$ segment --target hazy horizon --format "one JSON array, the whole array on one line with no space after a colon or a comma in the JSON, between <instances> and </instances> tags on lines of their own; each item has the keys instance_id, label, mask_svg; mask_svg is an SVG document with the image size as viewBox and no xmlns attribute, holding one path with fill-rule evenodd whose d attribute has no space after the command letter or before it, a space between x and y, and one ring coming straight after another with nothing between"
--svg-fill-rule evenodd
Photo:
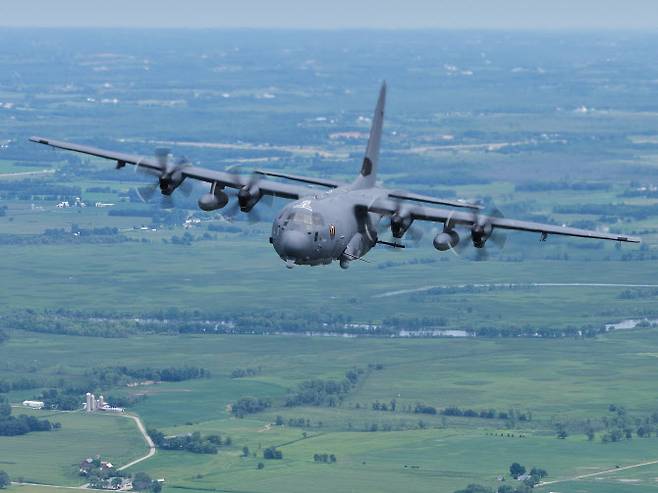
<instances>
[{"instance_id":1,"label":"hazy horizon","mask_svg":"<svg viewBox=\"0 0 658 493\"><path fill-rule=\"evenodd\" d=\"M381 29L415 30L420 29L493 30L658 30L658 9L653 1L645 0L623 2L612 0L583 0L575 3L564 0L556 0L550 3L515 0L464 0L458 3L450 1L410 0L403 3L386 0L363 0L356 2L345 0L312 4L295 0L281 0L275 3L264 0L244 0L238 3L225 1L193 0L184 3L172 0L143 0L139 2L116 0L110 3L97 0L65 0L58 2L47 0L5 0L0 27L127 28L299 29L306 30Z\"/></svg>"}]
</instances>

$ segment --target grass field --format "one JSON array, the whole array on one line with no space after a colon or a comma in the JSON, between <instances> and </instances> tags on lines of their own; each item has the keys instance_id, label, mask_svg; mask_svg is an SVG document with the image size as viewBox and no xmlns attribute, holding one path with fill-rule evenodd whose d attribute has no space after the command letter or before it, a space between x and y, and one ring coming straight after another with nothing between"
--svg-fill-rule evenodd
<instances>
[{"instance_id":1,"label":"grass field","mask_svg":"<svg viewBox=\"0 0 658 493\"><path fill-rule=\"evenodd\" d=\"M228 457L201 459L184 458L178 453L161 453L149 463L149 471L169 478L171 486L182 486L202 491L208 488L215 488L239 491L371 491L420 491L431 489L438 491L451 491L472 482L493 485L497 475L506 472L500 464L510 464L522 456L525 463L531 465L542 464L546 469L570 476L613 467L619 462L630 464L656 454L656 443L625 445L612 450L581 440L559 441L552 437L500 438L485 436L484 430L469 432L450 430L425 430L419 431L380 433L333 433L307 439L282 448L285 458L282 462L268 461L264 470L256 471L256 463L263 459ZM313 453L334 452L338 458L336 465L314 464ZM555 491L597 491L565 488L561 484L549 489ZM624 473L621 478L635 477L633 473ZM173 470L179 470L183 474L172 475ZM640 479L639 484L648 482ZM582 487L578 481L576 488Z\"/></svg>"},{"instance_id":2,"label":"grass field","mask_svg":"<svg viewBox=\"0 0 658 493\"><path fill-rule=\"evenodd\" d=\"M360 339L250 336L151 336L110 339L16 333L0 350L0 359L7 364L0 377L11 377L31 366L33 375L55 374L72 382L88 368L104 363L159 367L192 363L210 369L212 378L138 388L149 396L134 408L147 423L173 435L197 430L231 436L234 445L213 456L163 451L135 468L167 479L168 485L198 490L265 491L388 491L433 489L451 491L472 481L490 485L514 461L547 469L552 480L658 459L658 439L650 438L603 445L598 438L588 443L584 434L576 433L564 440L555 439L551 422L596 419L606 415L609 403L624 405L630 414L645 415L658 409L655 383L657 376L658 330L648 329L616 333L587 340L499 339L434 340ZM10 439L0 437L0 457L12 457L4 467L13 475L49 483L74 484L71 468L79 457L99 452L122 464L145 449L141 438L128 419L62 413L63 430L50 434L36 434ZM340 378L346 369L371 363L383 363L384 369L371 372L339 408L281 408L281 396L298 382L311 378ZM404 406L419 401L441 408L449 405L530 411L534 421L515 430L497 429L503 422L461 418L441 418L404 412ZM651 466L607 475L603 483L620 492L652 487ZM230 416L225 406L245 395L273 398L273 410L238 420ZM548 491L597 493L598 479L550 486ZM276 417L310 419L311 428L268 426ZM230 379L232 368L261 366L261 374L246 379ZM395 399L399 402L396 413L370 411L370 402ZM261 449L278 444L285 455L283 461L263 461ZM406 431L361 432L366 424L402 426ZM335 453L337 464L314 464L313 453ZM28 466L35 450L43 452L44 467L36 471ZM66 458L52 459L50 446L66 450ZM245 445L259 457L240 458ZM422 417L428 429L414 429ZM105 432L108 422L117 427L110 435ZM267 467L259 472L255 467L261 460ZM15 395L14 400L28 396L25 392ZM491 436L512 432L514 437ZM632 484L618 479L638 479ZM102 444L90 449L89 442Z\"/></svg>"},{"instance_id":3,"label":"grass field","mask_svg":"<svg viewBox=\"0 0 658 493\"><path fill-rule=\"evenodd\" d=\"M119 466L139 457L147 453L147 448L133 421L124 417L105 415L89 415L78 412L65 412L35 411L14 409L14 414L29 414L61 423L62 429L52 432L36 433L15 437L0 437L0 468L6 470L13 480L19 480L58 485L81 485L84 481L78 474L80 462L88 457L95 457L97 454Z\"/></svg>"},{"instance_id":4,"label":"grass field","mask_svg":"<svg viewBox=\"0 0 658 493\"><path fill-rule=\"evenodd\" d=\"M471 293L467 291L430 295L414 290L435 286L455 287L483 283L604 283L655 284L654 274L643 262L604 262L593 264L587 260L515 262L475 262L456 259L432 264L405 265L399 268L379 269L367 264L355 265L345 273L335 265L323 268L287 270L266 242L232 236L216 241L200 242L188 247L156 243L150 244L91 245L7 246L0 266L7 280L0 288L0 295L11 308L52 309L68 306L73 300L77 310L137 313L145 307L165 309L170 306L228 315L249 313L243 308L259 300L254 306L255 314L264 312L344 314L359 322L379 321L388 317L444 317L448 328L466 329L485 326L522 327L528 324L543 327L558 327L605 323L656 313L654 296L628 300L618 298L627 287L558 286L503 289ZM437 255L428 248L421 254L378 251L372 256L379 261L405 261ZM272 290L270 286L285 283L286 290Z\"/></svg>"}]
</instances>

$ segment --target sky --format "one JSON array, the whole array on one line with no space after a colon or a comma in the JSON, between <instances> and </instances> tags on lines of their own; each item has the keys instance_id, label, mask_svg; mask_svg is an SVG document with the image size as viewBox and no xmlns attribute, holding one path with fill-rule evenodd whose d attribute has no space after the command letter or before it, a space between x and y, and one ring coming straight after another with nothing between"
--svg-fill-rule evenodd
<instances>
[{"instance_id":1,"label":"sky","mask_svg":"<svg viewBox=\"0 0 658 493\"><path fill-rule=\"evenodd\" d=\"M0 0L0 27L45 27L234 28L321 29L367 28L404 29L429 28L479 29L565 29L578 30L585 29L658 30L658 0L384 0Z\"/></svg>"}]
</instances>

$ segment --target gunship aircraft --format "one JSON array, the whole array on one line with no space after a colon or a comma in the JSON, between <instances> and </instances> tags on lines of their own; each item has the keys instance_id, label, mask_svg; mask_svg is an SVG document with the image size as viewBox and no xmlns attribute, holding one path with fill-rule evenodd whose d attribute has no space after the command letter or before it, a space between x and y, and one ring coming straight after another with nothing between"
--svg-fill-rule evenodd
<instances>
[{"instance_id":1,"label":"gunship aircraft","mask_svg":"<svg viewBox=\"0 0 658 493\"><path fill-rule=\"evenodd\" d=\"M209 184L209 191L198 199L198 206L206 212L224 208L229 202L228 188L237 190L237 202L241 211L248 214L264 196L273 196L291 200L279 213L273 223L269 242L288 268L297 265L318 266L338 261L341 268L347 268L353 260L361 260L377 244L403 248L401 240L416 220L439 223L440 229L433 239L434 248L442 252L458 248L460 243L469 242L477 249L483 249L496 230L514 230L538 233L542 242L550 235L557 235L636 243L640 242L639 238L590 230L504 218L501 214L484 214L480 204L439 198L386 188L377 183L377 178L387 85L383 83L378 97L366 150L359 174L351 183L271 171L256 171L250 176L194 166L183 160L173 163L167 156L157 155L153 157L129 154L40 137L30 137L32 142L116 161L116 169L131 164L157 176L160 192L168 197L187 180L199 180ZM381 224L387 224L394 241L380 240L378 230ZM282 182L270 178L287 180ZM460 235L458 229L466 231Z\"/></svg>"}]
</instances>

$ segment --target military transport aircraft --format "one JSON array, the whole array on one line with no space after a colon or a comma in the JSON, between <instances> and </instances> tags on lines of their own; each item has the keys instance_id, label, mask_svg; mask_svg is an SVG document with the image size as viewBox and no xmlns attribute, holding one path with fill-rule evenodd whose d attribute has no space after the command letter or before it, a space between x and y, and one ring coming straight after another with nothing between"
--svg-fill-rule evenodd
<instances>
[{"instance_id":1,"label":"military transport aircraft","mask_svg":"<svg viewBox=\"0 0 658 493\"><path fill-rule=\"evenodd\" d=\"M482 249L496 230L515 230L539 233L542 241L550 234L637 243L639 238L562 226L508 219L498 214L483 214L481 205L458 200L447 200L383 187L376 183L387 86L384 82L379 93L366 150L359 175L350 183L270 171L256 171L250 176L195 167L184 161L172 162L167 153L149 157L112 151L39 137L31 137L31 141L58 148L113 160L119 169L131 164L157 176L162 195L169 196L187 179L204 181L210 185L210 191L199 198L198 205L204 211L220 210L230 202L226 187L237 190L237 203L242 212L249 212L265 195L294 200L280 211L273 223L270 242L289 268L295 265L322 265L337 260L342 268L347 268L352 260L363 260L364 255L378 243L396 247L405 247L398 241L409 231L413 221L428 221L443 224L433 240L434 247L441 252L456 249L461 242L470 241L475 248ZM389 227L395 241L389 242L378 239L378 229L381 222ZM455 228L465 228L469 238L461 239ZM422 204L449 206L463 210L430 207ZM284 183L266 177L289 180Z\"/></svg>"}]
</instances>

